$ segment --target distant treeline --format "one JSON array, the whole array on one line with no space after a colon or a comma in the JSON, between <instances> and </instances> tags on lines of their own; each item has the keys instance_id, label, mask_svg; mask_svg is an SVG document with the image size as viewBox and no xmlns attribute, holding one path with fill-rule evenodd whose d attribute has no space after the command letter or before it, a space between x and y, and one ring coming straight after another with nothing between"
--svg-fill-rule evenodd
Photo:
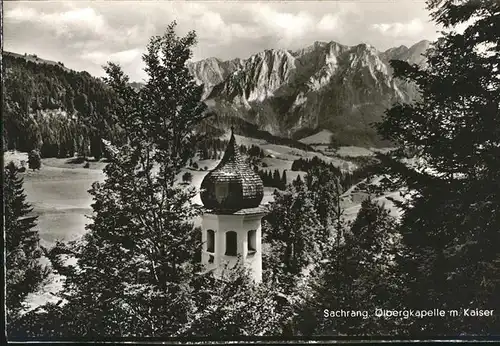
<instances>
[{"instance_id":1,"label":"distant treeline","mask_svg":"<svg viewBox=\"0 0 500 346\"><path fill-rule=\"evenodd\" d=\"M300 158L293 161L291 168L292 171L302 171L306 172L310 170L310 169L314 167L321 166L328 168L339 175L340 177L341 171L338 167L337 167L332 164L333 163L328 163L320 159L316 156L315 156L311 159L304 159Z\"/></svg>"},{"instance_id":2,"label":"distant treeline","mask_svg":"<svg viewBox=\"0 0 500 346\"><path fill-rule=\"evenodd\" d=\"M352 172L343 171L339 168L330 163L323 161L316 156L311 159L304 159L300 158L293 161L291 168L292 171L300 171L307 172L316 167L323 167L329 169L335 176L339 177L343 191L345 191L352 186L373 175L380 173L380 169L377 160L371 160L358 168Z\"/></svg>"},{"instance_id":3,"label":"distant treeline","mask_svg":"<svg viewBox=\"0 0 500 346\"><path fill-rule=\"evenodd\" d=\"M261 170L257 168L256 171L258 173L262 180L265 187L273 187L281 190L285 190L287 185L287 179L286 170L284 170L282 175L280 175L279 170L275 169L273 173L269 170Z\"/></svg>"},{"instance_id":4,"label":"distant treeline","mask_svg":"<svg viewBox=\"0 0 500 346\"><path fill-rule=\"evenodd\" d=\"M202 141L198 143L198 153L201 160L214 159L212 160L220 159L228 144L228 140L223 140L219 138L207 137ZM263 149L258 146L253 144L249 147L245 145L241 144L239 147L240 153L249 156L251 160L264 158L265 154Z\"/></svg>"},{"instance_id":5,"label":"distant treeline","mask_svg":"<svg viewBox=\"0 0 500 346\"><path fill-rule=\"evenodd\" d=\"M236 133L243 136L264 140L269 143L278 145L282 145L306 151L316 151L313 147L294 139L276 136L266 131L259 129L258 125L249 122L237 116L222 109L216 108L210 112L211 116L204 120L199 126L202 132L208 132L213 131L216 133L224 129L234 126Z\"/></svg>"},{"instance_id":6,"label":"distant treeline","mask_svg":"<svg viewBox=\"0 0 500 346\"><path fill-rule=\"evenodd\" d=\"M112 121L113 108L117 103L117 98L111 89L102 81L85 72L75 72L58 65L38 63L8 54L3 54L4 98L2 109L4 125L3 136L4 150L12 150L29 151L37 148L43 157L68 157L76 153L82 156L90 155L99 158L103 153L102 137L117 143L121 141L120 130Z\"/></svg>"}]
</instances>

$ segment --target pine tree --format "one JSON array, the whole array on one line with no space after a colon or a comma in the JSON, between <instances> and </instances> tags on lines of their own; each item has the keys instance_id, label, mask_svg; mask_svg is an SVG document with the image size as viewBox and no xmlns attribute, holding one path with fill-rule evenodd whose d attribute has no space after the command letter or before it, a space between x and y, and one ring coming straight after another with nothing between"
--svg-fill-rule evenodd
<instances>
[{"instance_id":1,"label":"pine tree","mask_svg":"<svg viewBox=\"0 0 500 346\"><path fill-rule=\"evenodd\" d=\"M433 20L451 30L439 39L427 53L427 67L423 68L400 61L392 62L396 77L415 83L421 91L421 99L413 104L399 104L388 110L385 118L378 128L381 134L398 145L400 150L390 157L379 156L390 170L413 194L411 202L406 204L401 229L407 254L400 260L406 274L406 305L422 309L439 307L443 309L483 308L500 305L500 269L498 244L500 240L499 224L500 214L495 201L500 200L498 157L500 153L499 143L500 133L498 67L499 59L500 5L499 1L449 0L431 0L427 2ZM459 319L448 317L434 320L416 319L410 329L414 333L431 333L435 335L465 334L499 334L500 322L497 316L490 318ZM401 160L405 158L404 148L411 148L415 155L415 165L402 164ZM456 26L471 19L471 23L462 34L454 30Z\"/></svg>"},{"instance_id":2,"label":"pine tree","mask_svg":"<svg viewBox=\"0 0 500 346\"><path fill-rule=\"evenodd\" d=\"M39 153L37 150L33 150L29 153L28 158L28 162L29 168L33 170L33 171L41 168L41 158Z\"/></svg>"},{"instance_id":3,"label":"pine tree","mask_svg":"<svg viewBox=\"0 0 500 346\"><path fill-rule=\"evenodd\" d=\"M182 177L183 182L187 184L190 184L191 183L193 178L192 173L188 172L185 172Z\"/></svg>"},{"instance_id":4,"label":"pine tree","mask_svg":"<svg viewBox=\"0 0 500 346\"><path fill-rule=\"evenodd\" d=\"M94 159L98 161L101 159L103 153L102 146L102 142L100 137L96 135L91 136L90 145L90 152Z\"/></svg>"},{"instance_id":5,"label":"pine tree","mask_svg":"<svg viewBox=\"0 0 500 346\"><path fill-rule=\"evenodd\" d=\"M287 179L286 170L284 170L282 176L280 184L280 188L281 190L285 190L287 185Z\"/></svg>"},{"instance_id":6,"label":"pine tree","mask_svg":"<svg viewBox=\"0 0 500 346\"><path fill-rule=\"evenodd\" d=\"M279 188L281 179L280 180L280 175L278 169L275 169L275 170L272 177L272 186L278 188Z\"/></svg>"},{"instance_id":7,"label":"pine tree","mask_svg":"<svg viewBox=\"0 0 500 346\"><path fill-rule=\"evenodd\" d=\"M10 330L21 312L24 308L23 303L29 293L35 292L48 276L48 269L39 263L42 253L39 244L39 235L36 226L37 216L31 216L33 208L27 202L23 187L23 178L18 176L18 169L12 161L4 169L4 182L3 186L4 208L6 264L6 294L7 324Z\"/></svg>"},{"instance_id":8,"label":"pine tree","mask_svg":"<svg viewBox=\"0 0 500 346\"><path fill-rule=\"evenodd\" d=\"M271 256L267 258L269 274L270 278L282 279L293 285L293 279L301 277L306 269L321 256L317 231L319 224L310 193L304 184L294 186L290 185L285 191L274 190L274 200L270 206L270 212L266 217L263 227L265 236L264 242L269 243Z\"/></svg>"},{"instance_id":9,"label":"pine tree","mask_svg":"<svg viewBox=\"0 0 500 346\"><path fill-rule=\"evenodd\" d=\"M321 240L320 244L323 251L327 251L332 238L335 232L335 225L342 212L340 205L340 198L342 191L340 180L334 171L324 166L315 166L310 169L305 177L305 183L308 190L312 192L311 196L321 227L317 230Z\"/></svg>"},{"instance_id":10,"label":"pine tree","mask_svg":"<svg viewBox=\"0 0 500 346\"><path fill-rule=\"evenodd\" d=\"M303 183L300 173L294 181L293 179L292 185L295 186L299 186L303 184Z\"/></svg>"},{"instance_id":11,"label":"pine tree","mask_svg":"<svg viewBox=\"0 0 500 346\"><path fill-rule=\"evenodd\" d=\"M375 308L392 309L396 308L397 301L392 300L399 292L397 270L394 259L400 249L396 229L396 223L385 208L370 200L365 200L356 219L346 232L341 243L337 243L329 252L327 258L316 269L311 282L313 292L309 300L306 300L300 319L299 327L305 334L330 335L384 335L396 331L397 319L385 319L374 316ZM349 318L324 318L324 308L331 311L340 310L368 311L368 315ZM343 228L347 228L347 224L343 224Z\"/></svg>"},{"instance_id":12,"label":"pine tree","mask_svg":"<svg viewBox=\"0 0 500 346\"><path fill-rule=\"evenodd\" d=\"M106 180L94 183L90 192L94 200L92 206L94 214L83 239L56 251L69 253L78 260L76 266L64 268L66 276L65 290L60 295L68 302L62 307L50 307L51 315L39 317L59 322L53 333L65 336L173 336L187 321L194 308L189 282L201 269L194 261L201 244L192 220L200 212L190 201L197 192L192 188L177 185L177 176L195 152L196 137L191 129L204 118L205 107L201 101L202 87L196 85L186 66L186 62L191 56L191 48L196 41L194 31L180 38L175 35L175 22L168 27L165 35L152 37L143 56L149 81L138 93L130 87L127 77L118 65L108 64L106 81L123 100L116 116L127 135L128 144L112 149L111 161L104 169ZM48 331L33 331L42 334Z\"/></svg>"}]
</instances>

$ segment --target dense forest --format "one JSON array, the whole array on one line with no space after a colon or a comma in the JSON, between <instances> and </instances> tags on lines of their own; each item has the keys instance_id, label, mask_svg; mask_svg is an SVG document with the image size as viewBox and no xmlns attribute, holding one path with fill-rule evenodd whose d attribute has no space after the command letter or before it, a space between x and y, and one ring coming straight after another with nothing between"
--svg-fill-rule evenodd
<instances>
[{"instance_id":1,"label":"dense forest","mask_svg":"<svg viewBox=\"0 0 500 346\"><path fill-rule=\"evenodd\" d=\"M348 171L343 171L331 163L328 163L320 159L316 155L312 159L300 158L293 161L291 168L292 171L298 171L309 172L314 169L320 168L328 170L332 174L339 179L339 182L343 192L350 188L352 186L376 174L379 174L383 172L380 160L375 159L359 161L360 167L352 172Z\"/></svg>"},{"instance_id":2,"label":"dense forest","mask_svg":"<svg viewBox=\"0 0 500 346\"><path fill-rule=\"evenodd\" d=\"M62 66L35 62L20 56L3 53L4 99L2 112L3 116L3 138L4 150L16 149L22 151L40 150L42 157L70 157L74 155L100 157L103 153L102 137L119 144L121 138L120 131L112 118L113 110L118 100L113 90L100 80L85 72L77 72L67 69Z\"/></svg>"},{"instance_id":3,"label":"dense forest","mask_svg":"<svg viewBox=\"0 0 500 346\"><path fill-rule=\"evenodd\" d=\"M4 150L17 150L26 152L35 149L39 151L42 157L71 157L76 154L83 157L92 156L98 159L106 153L101 139L106 139L118 144L122 143L124 136L118 125L118 120L113 118L118 99L113 90L103 80L93 77L86 72L78 72L65 68L62 63L47 63L39 58L33 59L27 56L7 52L3 53L3 73L5 82L3 110L4 118L3 140ZM206 135L207 139L199 144L200 153L203 158L216 158L216 155L205 155L209 149L221 151L223 143L217 141L217 137L223 134L227 124L215 121L217 114L212 114L196 126L197 131ZM236 124L238 133L267 140L271 143L283 144L302 149L314 150L310 147L295 140L275 137L263 131L259 131L242 123ZM129 83L136 92L144 85L139 83Z\"/></svg>"}]
</instances>

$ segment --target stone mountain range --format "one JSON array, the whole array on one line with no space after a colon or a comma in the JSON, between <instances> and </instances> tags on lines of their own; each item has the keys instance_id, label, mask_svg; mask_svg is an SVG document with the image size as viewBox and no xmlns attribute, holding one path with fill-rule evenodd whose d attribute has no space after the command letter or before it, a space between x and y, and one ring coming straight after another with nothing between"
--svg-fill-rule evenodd
<instances>
[{"instance_id":1,"label":"stone mountain range","mask_svg":"<svg viewBox=\"0 0 500 346\"><path fill-rule=\"evenodd\" d=\"M295 51L272 49L258 53L246 59L236 59L228 61L212 58L190 63L188 67L197 82L204 85L204 99L210 109L216 113L219 122L234 123L243 122L277 136L295 138L303 137L324 129L330 130L341 145L375 146L388 145L379 139L370 124L381 119L385 109L397 102L409 102L419 96L415 86L393 78L389 61L394 59L420 65L425 64L425 59L422 55L429 46L429 41L424 40L410 47L402 46L381 52L366 44L348 46L333 42L317 42L306 48Z\"/></svg>"}]
</instances>

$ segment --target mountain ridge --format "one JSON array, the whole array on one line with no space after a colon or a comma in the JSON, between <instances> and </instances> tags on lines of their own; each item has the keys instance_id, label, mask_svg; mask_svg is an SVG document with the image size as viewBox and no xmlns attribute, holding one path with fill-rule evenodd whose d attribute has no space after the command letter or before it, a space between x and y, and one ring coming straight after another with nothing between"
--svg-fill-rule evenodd
<instances>
[{"instance_id":1,"label":"mountain ridge","mask_svg":"<svg viewBox=\"0 0 500 346\"><path fill-rule=\"evenodd\" d=\"M275 135L293 138L323 129L331 130L343 145L386 145L378 137L369 124L381 119L383 112L395 102L410 102L419 96L415 86L393 79L389 60L405 60L412 64L425 65L425 58L421 55L429 46L430 42L425 39L409 47L401 46L381 51L370 45L363 43L352 46L343 45L334 41L327 42L317 41L311 45L294 51L281 49L267 49L252 55L246 59L235 59L226 61L216 58L211 58L188 63L188 67L198 84L204 84L204 99L211 109L231 122L231 118L241 118Z\"/></svg>"},{"instance_id":2,"label":"mountain ridge","mask_svg":"<svg viewBox=\"0 0 500 346\"><path fill-rule=\"evenodd\" d=\"M28 53L21 54L13 52L8 51L4 51L3 50L2 55L8 56L14 58L22 58L28 62L28 61L39 64L43 64L57 66L66 71L74 71L64 66L64 63L40 58L35 54L26 54Z\"/></svg>"},{"instance_id":3,"label":"mountain ridge","mask_svg":"<svg viewBox=\"0 0 500 346\"><path fill-rule=\"evenodd\" d=\"M2 55L4 84L4 99L2 113L4 122L3 133L4 148L11 150L29 151L34 148L41 148L42 157L63 157L77 151L83 154L89 150L95 154L101 145L100 136L108 140L115 139L120 143L120 139L113 129L113 123L109 118L117 97L101 78L91 76L88 72L66 68L62 63L41 58L33 54L21 54L4 51ZM314 149L305 144L289 138L281 138L259 129L253 124L240 120L237 124L237 133L264 140L268 142L313 151ZM202 123L197 130L217 136L229 127L222 121L217 127ZM145 84L141 82L129 82L130 86L138 92ZM97 127L105 126L109 128L96 131ZM217 121L216 115L213 119Z\"/></svg>"},{"instance_id":4,"label":"mountain ridge","mask_svg":"<svg viewBox=\"0 0 500 346\"><path fill-rule=\"evenodd\" d=\"M430 41L423 40L409 47L403 45L380 51L366 43L350 46L333 41L315 41L311 45L295 50L269 49L256 53L245 59L237 58L225 61L215 56L195 62L189 62L187 66L196 82L204 85L203 97L209 111L218 115L209 119L207 125L223 129L230 124L254 131L264 131L274 136L296 140L324 130L330 130L340 145L375 146L385 146L389 144L379 138L371 124L380 120L385 110L396 102L410 102L419 96L415 86L393 78L389 60L407 60L410 64L425 65L425 59L421 54L429 47ZM20 54L3 51L4 55L24 59L31 62L55 65L67 71L73 71L66 68L63 63L41 59L34 55ZM131 85L138 91L144 83L132 81Z\"/></svg>"}]
</instances>

